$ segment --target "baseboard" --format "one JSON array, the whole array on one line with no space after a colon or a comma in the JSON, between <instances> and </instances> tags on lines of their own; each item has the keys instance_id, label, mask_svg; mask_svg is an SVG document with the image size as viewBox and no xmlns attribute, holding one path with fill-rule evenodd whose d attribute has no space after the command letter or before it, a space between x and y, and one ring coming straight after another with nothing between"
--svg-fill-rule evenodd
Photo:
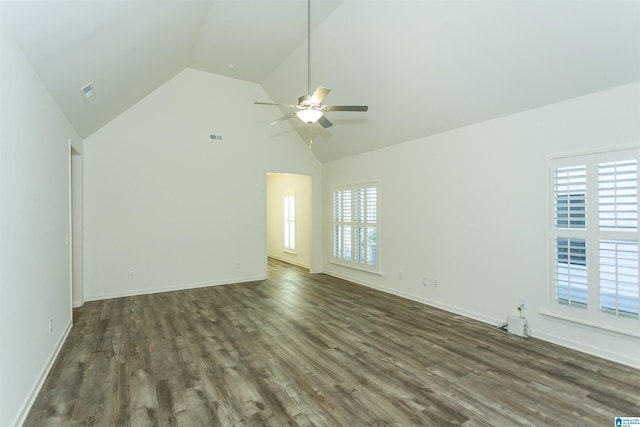
<instances>
[{"instance_id":1,"label":"baseboard","mask_svg":"<svg viewBox=\"0 0 640 427\"><path fill-rule=\"evenodd\" d=\"M355 284L364 286L407 299L418 302L458 315L470 318L494 326L498 326L505 319L496 319L483 315L456 307L444 304L424 298L419 298L414 295L401 292L349 277L325 271L324 274L348 281ZM613 352L590 346L584 343L566 339L536 329L534 337L566 348L584 353L629 366L633 368L640 369L640 359L629 357Z\"/></svg>"},{"instance_id":2,"label":"baseboard","mask_svg":"<svg viewBox=\"0 0 640 427\"><path fill-rule=\"evenodd\" d=\"M267 256L270 258L272 258L276 260L290 264L295 265L302 268L309 269L310 271L310 266L300 262L286 258L278 256L270 255Z\"/></svg>"},{"instance_id":3,"label":"baseboard","mask_svg":"<svg viewBox=\"0 0 640 427\"><path fill-rule=\"evenodd\" d=\"M535 336L540 339L557 345L584 353L628 366L636 369L640 369L640 358L627 357L616 352L612 352L605 349L593 347L582 341L576 341L560 337L544 332L537 331Z\"/></svg>"},{"instance_id":4,"label":"baseboard","mask_svg":"<svg viewBox=\"0 0 640 427\"><path fill-rule=\"evenodd\" d=\"M140 295L144 295L157 293L168 292L214 286L226 285L266 280L267 276L251 276L236 278L229 280L210 281L200 283L182 284L164 287L139 289L120 292L98 294L91 296L85 296L85 301L94 301L106 299L126 297Z\"/></svg>"},{"instance_id":5,"label":"baseboard","mask_svg":"<svg viewBox=\"0 0 640 427\"><path fill-rule=\"evenodd\" d=\"M40 373L36 381L13 421L10 425L15 427L23 425L44 383L70 332L73 325L71 320L66 327L64 332L61 336L59 340Z\"/></svg>"},{"instance_id":6,"label":"baseboard","mask_svg":"<svg viewBox=\"0 0 640 427\"><path fill-rule=\"evenodd\" d=\"M496 326L501 323L504 319L497 319L457 307L444 304L426 298L422 298L415 295L397 291L397 290L380 286L364 281L354 279L350 277L340 275L332 272L330 273L325 271L324 274L328 275L360 285L368 287L377 290L406 299L420 303L449 312L455 315L464 316L489 325Z\"/></svg>"}]
</instances>

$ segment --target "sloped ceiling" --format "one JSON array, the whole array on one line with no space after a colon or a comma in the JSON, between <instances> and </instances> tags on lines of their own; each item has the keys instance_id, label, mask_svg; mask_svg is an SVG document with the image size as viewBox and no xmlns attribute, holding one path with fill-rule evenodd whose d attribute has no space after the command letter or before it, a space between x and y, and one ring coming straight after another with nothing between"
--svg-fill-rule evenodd
<instances>
[{"instance_id":1,"label":"sloped ceiling","mask_svg":"<svg viewBox=\"0 0 640 427\"><path fill-rule=\"evenodd\" d=\"M325 104L369 104L369 113L329 112L332 128L313 127L315 155L324 162L399 143L640 80L640 1L490 0L312 0L312 91L318 84L332 88ZM261 84L275 102L294 103L299 96L307 93L306 0L0 0L1 25L9 30L77 131L85 138L188 66ZM275 126L265 126L265 137L285 132L299 132L303 144L308 139L308 127L294 118ZM79 89L91 81L96 95L84 101ZM274 107L254 106L273 109L274 119L287 112Z\"/></svg>"}]
</instances>

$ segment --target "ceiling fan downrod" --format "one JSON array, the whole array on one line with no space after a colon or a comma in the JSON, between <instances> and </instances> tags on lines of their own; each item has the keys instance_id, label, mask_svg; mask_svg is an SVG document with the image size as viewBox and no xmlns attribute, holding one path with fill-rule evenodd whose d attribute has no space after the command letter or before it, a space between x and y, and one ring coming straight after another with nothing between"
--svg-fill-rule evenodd
<instances>
[{"instance_id":1,"label":"ceiling fan downrod","mask_svg":"<svg viewBox=\"0 0 640 427\"><path fill-rule=\"evenodd\" d=\"M308 67L308 93L309 98L311 95L311 37L311 29L310 31L311 23L311 13L310 8L311 0L307 0L308 4L307 35L307 47L308 59L307 63Z\"/></svg>"},{"instance_id":2,"label":"ceiling fan downrod","mask_svg":"<svg viewBox=\"0 0 640 427\"><path fill-rule=\"evenodd\" d=\"M324 114L328 111L357 111L366 112L369 106L363 105L358 106L348 105L322 105L323 100L331 90L327 87L319 86L312 94L311 89L311 0L307 0L307 63L308 71L307 75L308 89L307 94L298 98L297 104L284 104L269 102L255 102L255 104L280 106L293 109L294 111L278 119L272 121L268 124L276 124L295 116L303 122L310 126L315 123L319 123L323 128L334 126ZM312 142L311 128L310 127L309 148L311 148Z\"/></svg>"}]
</instances>

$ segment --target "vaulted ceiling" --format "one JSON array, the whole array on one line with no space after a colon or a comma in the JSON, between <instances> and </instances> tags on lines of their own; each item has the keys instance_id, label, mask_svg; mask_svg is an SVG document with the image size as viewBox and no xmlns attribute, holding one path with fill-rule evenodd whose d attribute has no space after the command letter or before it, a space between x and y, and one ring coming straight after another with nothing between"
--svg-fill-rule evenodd
<instances>
[{"instance_id":1,"label":"vaulted ceiling","mask_svg":"<svg viewBox=\"0 0 640 427\"><path fill-rule=\"evenodd\" d=\"M320 85L332 88L325 104L369 104L368 113L330 112L328 116L335 126L326 129L314 124L314 153L323 162L403 142L640 80L640 1L481 0L312 0L312 89ZM275 102L294 103L299 96L307 93L307 1L295 0L0 0L1 25L8 29L77 131L85 138L185 68L190 67L261 84ZM295 118L274 127L265 126L265 136L293 130L306 142L307 126ZM96 95L86 102L80 94L80 88L91 81ZM274 119L287 112L276 107L254 106L273 109Z\"/></svg>"}]
</instances>

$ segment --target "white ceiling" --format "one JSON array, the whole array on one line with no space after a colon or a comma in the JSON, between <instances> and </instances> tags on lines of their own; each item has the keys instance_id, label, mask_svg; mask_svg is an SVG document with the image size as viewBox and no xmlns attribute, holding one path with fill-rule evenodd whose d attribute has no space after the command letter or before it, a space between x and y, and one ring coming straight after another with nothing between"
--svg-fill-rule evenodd
<instances>
[{"instance_id":1,"label":"white ceiling","mask_svg":"<svg viewBox=\"0 0 640 427\"><path fill-rule=\"evenodd\" d=\"M328 112L328 116L335 126L327 129L314 125L314 152L323 162L403 142L640 80L640 0L617 1L543 0L312 0L312 89L320 84L332 88L325 104L369 104L369 113ZM188 66L261 84L275 102L293 103L307 91L306 0L0 0L2 25L7 27L77 131L85 138ZM292 118L289 122L265 128L265 135L297 130L304 141L308 137L306 125ZM96 95L86 102L80 94L80 88L91 81ZM273 109L274 119L287 112L274 107L254 106Z\"/></svg>"}]
</instances>

